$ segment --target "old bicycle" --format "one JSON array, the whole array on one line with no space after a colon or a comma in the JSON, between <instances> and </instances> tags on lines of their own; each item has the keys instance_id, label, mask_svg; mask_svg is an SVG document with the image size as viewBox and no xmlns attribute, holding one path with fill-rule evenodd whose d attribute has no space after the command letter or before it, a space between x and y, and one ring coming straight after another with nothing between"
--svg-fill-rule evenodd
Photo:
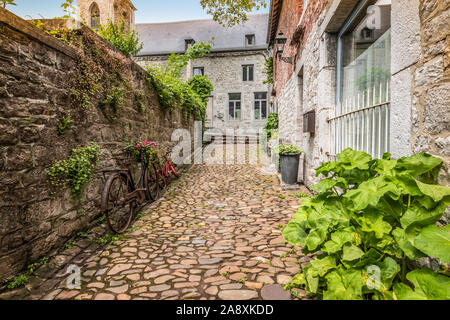
<instances>
[{"instance_id":1,"label":"old bicycle","mask_svg":"<svg viewBox=\"0 0 450 320\"><path fill-rule=\"evenodd\" d=\"M156 200L159 195L159 191L158 172L159 168L157 163L148 157L148 150L157 146L152 142L146 142L141 145L129 146L124 149L125 158L116 158L121 167L116 169L108 170L103 170L104 176L108 174L102 195L101 206L102 211L106 218L109 228L115 233L122 233L129 227L137 207L148 200ZM139 180L135 183L132 172L131 164L135 159L140 165L140 173Z\"/></svg>"}]
</instances>

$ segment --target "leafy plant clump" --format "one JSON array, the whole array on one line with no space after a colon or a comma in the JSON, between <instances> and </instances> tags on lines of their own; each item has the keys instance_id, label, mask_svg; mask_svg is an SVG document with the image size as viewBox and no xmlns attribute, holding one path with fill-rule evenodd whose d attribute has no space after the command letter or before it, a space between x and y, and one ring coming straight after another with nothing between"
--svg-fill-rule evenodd
<instances>
[{"instance_id":1,"label":"leafy plant clump","mask_svg":"<svg viewBox=\"0 0 450 320\"><path fill-rule=\"evenodd\" d=\"M131 29L129 31L126 27L123 18L118 25L110 21L105 25L101 25L98 30L98 34L112 45L118 49L123 53L128 56L135 56L143 47L143 43L140 42L139 34L135 30Z\"/></svg>"},{"instance_id":2,"label":"leafy plant clump","mask_svg":"<svg viewBox=\"0 0 450 320\"><path fill-rule=\"evenodd\" d=\"M377 85L377 92L379 89L380 83L384 83L391 78L391 74L390 70L386 70L380 67L373 67L369 69L366 69L362 75L356 80L359 90L363 91L373 87Z\"/></svg>"},{"instance_id":3,"label":"leafy plant clump","mask_svg":"<svg viewBox=\"0 0 450 320\"><path fill-rule=\"evenodd\" d=\"M67 130L73 122L74 121L69 118L64 116L62 116L57 126L58 135L61 136L64 134L65 130Z\"/></svg>"},{"instance_id":4,"label":"leafy plant clump","mask_svg":"<svg viewBox=\"0 0 450 320\"><path fill-rule=\"evenodd\" d=\"M101 153L99 146L95 144L91 144L87 146L73 149L71 155L68 159L56 161L52 167L46 170L49 177L50 184L55 188L68 187L71 189L73 197L75 198L81 195L84 186L87 185L90 180Z\"/></svg>"},{"instance_id":5,"label":"leafy plant clump","mask_svg":"<svg viewBox=\"0 0 450 320\"><path fill-rule=\"evenodd\" d=\"M202 78L194 77L192 81L184 81L182 77L182 70L187 66L188 61L198 59L211 51L211 41L206 44L203 42L191 46L183 55L173 53L169 56L168 65L151 65L146 67L150 75L149 80L157 93L161 105L164 110L172 111L176 108L182 110L188 119L192 114L195 120L204 120L206 112L206 94L210 95L212 85L206 77Z\"/></svg>"},{"instance_id":6,"label":"leafy plant clump","mask_svg":"<svg viewBox=\"0 0 450 320\"><path fill-rule=\"evenodd\" d=\"M303 152L297 146L293 145L284 145L280 144L278 147L279 153L281 155L297 154L301 154Z\"/></svg>"},{"instance_id":7,"label":"leafy plant clump","mask_svg":"<svg viewBox=\"0 0 450 320\"><path fill-rule=\"evenodd\" d=\"M189 79L188 83L192 90L201 98L202 102L206 104L213 90L213 85L207 76L196 75Z\"/></svg>"},{"instance_id":8,"label":"leafy plant clump","mask_svg":"<svg viewBox=\"0 0 450 320\"><path fill-rule=\"evenodd\" d=\"M314 198L303 198L303 204L283 231L284 239L293 246L303 246L302 252L318 255L287 285L286 289L300 287L305 289L307 293L327 300L350 299L450 299L450 278L447 271L435 272L427 268L418 269L416 260L425 257L437 258L443 263L450 263L450 226L438 227L435 223L440 220L450 202L450 188L434 184L443 161L425 153L394 160L386 153L382 159L372 159L368 153L347 149L338 155L338 162L327 162L315 170L318 177L321 173L326 177L311 189L317 193Z\"/></svg>"},{"instance_id":9,"label":"leafy plant clump","mask_svg":"<svg viewBox=\"0 0 450 320\"><path fill-rule=\"evenodd\" d=\"M99 103L99 107L104 111L105 116L108 120L112 121L116 119L119 112L123 107L124 101L124 88L118 87L114 87L107 96L105 100L104 100Z\"/></svg>"},{"instance_id":10,"label":"leafy plant clump","mask_svg":"<svg viewBox=\"0 0 450 320\"><path fill-rule=\"evenodd\" d=\"M265 84L272 84L274 83L273 74L273 57L269 57L267 61L265 63L265 67L263 72L266 74L266 80L262 83Z\"/></svg>"},{"instance_id":11,"label":"leafy plant clump","mask_svg":"<svg viewBox=\"0 0 450 320\"><path fill-rule=\"evenodd\" d=\"M278 113L270 113L268 117L267 121L264 127L264 131L266 132L267 136L267 140L270 140L273 136L274 133L278 130L279 122Z\"/></svg>"},{"instance_id":12,"label":"leafy plant clump","mask_svg":"<svg viewBox=\"0 0 450 320\"><path fill-rule=\"evenodd\" d=\"M127 152L134 161L138 163L145 162L148 166L154 163L160 163L160 157L159 152L157 146L154 142L150 141L140 143L136 142L127 147Z\"/></svg>"},{"instance_id":13,"label":"leafy plant clump","mask_svg":"<svg viewBox=\"0 0 450 320\"><path fill-rule=\"evenodd\" d=\"M48 257L43 257L42 259L37 262L28 265L26 272L18 275L14 277L11 277L5 280L5 283L7 283L7 288L10 289L14 289L25 286L29 281L30 277L34 275L36 273L36 269L48 263Z\"/></svg>"}]
</instances>

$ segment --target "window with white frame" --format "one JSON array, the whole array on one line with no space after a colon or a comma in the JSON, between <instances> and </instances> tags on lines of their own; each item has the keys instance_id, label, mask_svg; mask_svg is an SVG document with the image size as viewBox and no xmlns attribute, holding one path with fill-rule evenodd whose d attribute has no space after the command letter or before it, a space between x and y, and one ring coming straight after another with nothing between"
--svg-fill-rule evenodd
<instances>
[{"instance_id":1,"label":"window with white frame","mask_svg":"<svg viewBox=\"0 0 450 320\"><path fill-rule=\"evenodd\" d=\"M244 82L249 81L253 81L254 79L254 65L244 65L242 66L243 72L243 80Z\"/></svg>"},{"instance_id":2,"label":"window with white frame","mask_svg":"<svg viewBox=\"0 0 450 320\"><path fill-rule=\"evenodd\" d=\"M193 69L193 73L194 77L196 75L204 76L204 67L194 67Z\"/></svg>"},{"instance_id":3,"label":"window with white frame","mask_svg":"<svg viewBox=\"0 0 450 320\"><path fill-rule=\"evenodd\" d=\"M335 155L347 148L364 151L379 159L385 152L389 152L390 113L391 45L390 31L391 23L391 9L390 0L362 0L357 6L340 31L338 37L338 83L336 116L332 119L332 129L335 133Z\"/></svg>"},{"instance_id":4,"label":"window with white frame","mask_svg":"<svg viewBox=\"0 0 450 320\"><path fill-rule=\"evenodd\" d=\"M255 120L259 120L266 119L267 117L267 92L261 92L259 93L255 93L254 96L254 118Z\"/></svg>"},{"instance_id":5,"label":"window with white frame","mask_svg":"<svg viewBox=\"0 0 450 320\"><path fill-rule=\"evenodd\" d=\"M241 94L239 93L230 93L229 96L229 120L240 120L241 118Z\"/></svg>"}]
</instances>

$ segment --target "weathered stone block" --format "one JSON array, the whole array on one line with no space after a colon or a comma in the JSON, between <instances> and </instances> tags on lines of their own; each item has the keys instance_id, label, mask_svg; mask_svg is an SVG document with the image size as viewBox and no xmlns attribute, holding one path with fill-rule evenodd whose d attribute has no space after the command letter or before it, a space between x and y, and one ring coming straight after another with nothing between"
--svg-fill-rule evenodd
<instances>
[{"instance_id":1,"label":"weathered stone block","mask_svg":"<svg viewBox=\"0 0 450 320\"><path fill-rule=\"evenodd\" d=\"M443 76L444 67L442 54L427 62L421 67L417 68L415 72L415 86L418 87L427 85L439 81Z\"/></svg>"},{"instance_id":2,"label":"weathered stone block","mask_svg":"<svg viewBox=\"0 0 450 320\"><path fill-rule=\"evenodd\" d=\"M405 156L409 156L411 153L410 138L411 140L411 107L412 103L411 88L412 77L410 69L406 69L397 74L392 77L392 81L391 90L392 94L391 101L391 109L390 126L391 130L390 137L391 153L394 158L399 158Z\"/></svg>"},{"instance_id":3,"label":"weathered stone block","mask_svg":"<svg viewBox=\"0 0 450 320\"><path fill-rule=\"evenodd\" d=\"M420 31L419 0L392 0L391 27L391 71L394 74L410 66L419 60L421 53Z\"/></svg>"},{"instance_id":4,"label":"weathered stone block","mask_svg":"<svg viewBox=\"0 0 450 320\"><path fill-rule=\"evenodd\" d=\"M421 3L421 7L422 19L425 19L437 8L438 4L438 0L425 0Z\"/></svg>"},{"instance_id":5,"label":"weathered stone block","mask_svg":"<svg viewBox=\"0 0 450 320\"><path fill-rule=\"evenodd\" d=\"M434 134L436 134L450 131L450 113L448 109L450 98L450 83L445 83L428 89L426 93L425 92L424 104L423 106L425 115L424 120L424 125L427 132Z\"/></svg>"},{"instance_id":6,"label":"weathered stone block","mask_svg":"<svg viewBox=\"0 0 450 320\"><path fill-rule=\"evenodd\" d=\"M446 10L439 14L431 18L423 24L423 30L425 44L426 43L433 41L442 39L446 37L448 32L448 21L450 21L450 8L447 8Z\"/></svg>"},{"instance_id":7,"label":"weathered stone block","mask_svg":"<svg viewBox=\"0 0 450 320\"><path fill-rule=\"evenodd\" d=\"M449 136L445 138L440 137L435 140L435 145L438 150L440 154L448 156L450 156L450 136Z\"/></svg>"}]
</instances>

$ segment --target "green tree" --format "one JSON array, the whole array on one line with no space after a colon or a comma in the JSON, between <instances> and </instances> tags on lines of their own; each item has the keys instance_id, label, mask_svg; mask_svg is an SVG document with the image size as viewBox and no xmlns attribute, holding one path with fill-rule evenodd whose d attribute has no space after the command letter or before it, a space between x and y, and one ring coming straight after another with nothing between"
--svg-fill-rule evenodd
<instances>
[{"instance_id":1,"label":"green tree","mask_svg":"<svg viewBox=\"0 0 450 320\"><path fill-rule=\"evenodd\" d=\"M4 8L6 8L6 5L16 5L15 0L0 0L0 5Z\"/></svg>"},{"instance_id":2,"label":"green tree","mask_svg":"<svg viewBox=\"0 0 450 320\"><path fill-rule=\"evenodd\" d=\"M112 45L118 49L126 55L130 56L135 56L143 47L143 43L140 43L139 34L134 30L128 30L126 29L124 20L122 19L119 25L114 24L111 21L106 24L99 27L98 34Z\"/></svg>"},{"instance_id":3,"label":"green tree","mask_svg":"<svg viewBox=\"0 0 450 320\"><path fill-rule=\"evenodd\" d=\"M249 13L256 9L257 10L267 7L266 0L200 0L200 4L202 5L203 9L206 9L207 13L213 16L213 19L223 25L231 27L237 24L242 23L248 20L247 13Z\"/></svg>"}]
</instances>

